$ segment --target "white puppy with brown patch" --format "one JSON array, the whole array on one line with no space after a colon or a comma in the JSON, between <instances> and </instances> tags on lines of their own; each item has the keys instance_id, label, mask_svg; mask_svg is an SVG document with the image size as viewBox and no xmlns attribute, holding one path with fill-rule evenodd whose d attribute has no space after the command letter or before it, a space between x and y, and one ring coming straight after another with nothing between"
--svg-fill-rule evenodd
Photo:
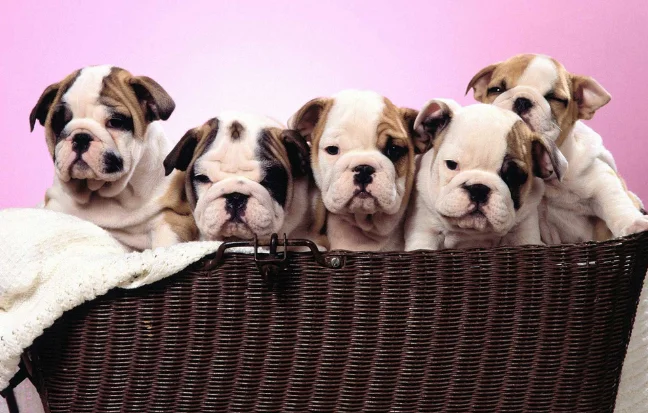
<instances>
[{"instance_id":1,"label":"white puppy with brown patch","mask_svg":"<svg viewBox=\"0 0 648 413\"><path fill-rule=\"evenodd\" d=\"M221 240L261 238L269 238L273 233L286 234L291 238L318 239L310 233L313 215L312 201L317 190L312 181L310 170L310 152L306 141L295 131L287 130L279 123L265 116L232 112L224 112L201 126L188 131L169 154L164 163L168 175L175 169L182 171L183 186L182 190L193 212L202 240Z\"/></svg>"},{"instance_id":2,"label":"white puppy with brown patch","mask_svg":"<svg viewBox=\"0 0 648 413\"><path fill-rule=\"evenodd\" d=\"M421 157L411 212L406 224L406 250L428 249L493 247L503 245L541 244L538 211L544 188L543 179L554 173L560 177L567 164L553 142L534 132L514 113L493 106L480 104L462 108L455 101L438 99L427 103L416 118L415 127L422 140L429 142L434 148Z\"/></svg>"},{"instance_id":3,"label":"white puppy with brown patch","mask_svg":"<svg viewBox=\"0 0 648 413\"><path fill-rule=\"evenodd\" d=\"M593 78L569 73L557 60L541 55L525 54L513 57L506 61L488 66L475 75L468 85L467 92L473 87L475 99L481 102L494 104L517 113L536 131L554 140L569 163L569 168L561 181L554 179L546 181L546 192L541 207L542 240L549 244L568 243L605 239L648 230L648 217L644 216L640 200L632 193L628 191L623 180L619 177L613 157L603 145L602 138L580 120L591 119L597 110L609 102L611 95Z\"/></svg>"},{"instance_id":4,"label":"white puppy with brown patch","mask_svg":"<svg viewBox=\"0 0 648 413\"><path fill-rule=\"evenodd\" d=\"M414 179L415 138L412 127L417 112L411 109L399 108L386 98L374 92L366 91L346 90L330 98L316 98L305 104L289 121L289 127L298 130L311 144L311 161L314 178L321 192L321 204L326 210L320 210L320 221L332 249L371 251L402 250L404 244L403 221Z\"/></svg>"},{"instance_id":5,"label":"white puppy with brown patch","mask_svg":"<svg viewBox=\"0 0 648 413\"><path fill-rule=\"evenodd\" d=\"M37 120L45 129L46 141L55 166L54 184L46 191L44 207L74 215L94 223L107 230L127 247L138 250L192 240L197 234L190 212L179 199L167 195L175 182L164 178L163 161L170 147L159 121L168 119L175 107L174 101L158 83L146 76L134 76L124 69L107 65L86 67L47 87L30 114L30 124L32 131Z\"/></svg>"}]
</instances>

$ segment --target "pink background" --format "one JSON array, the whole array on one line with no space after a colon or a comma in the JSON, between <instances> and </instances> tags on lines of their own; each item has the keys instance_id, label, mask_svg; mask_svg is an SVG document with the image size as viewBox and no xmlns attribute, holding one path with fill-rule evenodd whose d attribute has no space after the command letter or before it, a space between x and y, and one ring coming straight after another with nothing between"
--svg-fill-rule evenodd
<instances>
[{"instance_id":1,"label":"pink background","mask_svg":"<svg viewBox=\"0 0 648 413\"><path fill-rule=\"evenodd\" d=\"M343 88L373 88L399 104L417 108L432 97L452 97L463 103L473 102L472 96L462 96L468 80L483 66L521 52L541 52L558 58L572 71L593 76L612 93L613 99L589 124L602 135L632 189L647 200L645 134L648 129L648 82L644 79L648 62L648 8L642 0L624 2L622 7L613 1L422 1L418 2L288 1L218 1L172 2L131 0L103 2L11 2L3 5L0 35L0 207L30 206L39 202L52 180L53 170L40 125L30 135L27 116L44 88L81 66L106 63L122 66L135 74L147 74L162 84L176 100L177 109L165 126L171 140L177 141L184 131L227 109L258 111L284 121L309 98L331 94Z\"/></svg>"}]
</instances>

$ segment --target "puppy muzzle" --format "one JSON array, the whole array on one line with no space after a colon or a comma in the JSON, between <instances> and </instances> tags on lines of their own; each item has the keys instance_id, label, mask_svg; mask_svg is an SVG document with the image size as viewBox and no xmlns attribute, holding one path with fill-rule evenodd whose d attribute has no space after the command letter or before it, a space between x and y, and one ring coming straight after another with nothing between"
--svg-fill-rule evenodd
<instances>
[{"instance_id":1,"label":"puppy muzzle","mask_svg":"<svg viewBox=\"0 0 648 413\"><path fill-rule=\"evenodd\" d=\"M492 104L497 106L514 112L519 115L532 130L541 134L550 139L556 141L560 133L560 128L556 122L549 103L539 92L532 88L527 86L517 86L499 95Z\"/></svg>"},{"instance_id":2,"label":"puppy muzzle","mask_svg":"<svg viewBox=\"0 0 648 413\"><path fill-rule=\"evenodd\" d=\"M380 212L388 214L394 214L400 209L404 188L404 181L397 178L393 164L380 153L369 152L357 154L351 153L340 158L333 167L331 174L331 185L323 191L323 201L327 209L336 214L348 213L355 214L374 214Z\"/></svg>"},{"instance_id":3,"label":"puppy muzzle","mask_svg":"<svg viewBox=\"0 0 648 413\"><path fill-rule=\"evenodd\" d=\"M449 229L488 232L499 234L505 234L511 229L515 222L516 214L508 188L498 175L489 172L474 170L476 171L465 171L457 175L446 185L441 188L436 199L435 207Z\"/></svg>"},{"instance_id":4,"label":"puppy muzzle","mask_svg":"<svg viewBox=\"0 0 648 413\"><path fill-rule=\"evenodd\" d=\"M279 231L284 221L284 210L271 196L267 189L256 182L243 178L229 178L212 185L207 191L198 198L194 214L195 219L203 239L212 240L221 240L233 238L240 239L250 239L255 236L262 237L267 237L274 233Z\"/></svg>"},{"instance_id":5,"label":"puppy muzzle","mask_svg":"<svg viewBox=\"0 0 648 413\"><path fill-rule=\"evenodd\" d=\"M61 139L55 149L55 164L57 175L61 181L68 182L73 179L80 180L87 180L91 190L97 190L102 182L113 182L118 180L130 170L129 159L125 159L120 152L108 131L100 127L94 122L80 120L82 121L71 121L61 134Z\"/></svg>"}]
</instances>

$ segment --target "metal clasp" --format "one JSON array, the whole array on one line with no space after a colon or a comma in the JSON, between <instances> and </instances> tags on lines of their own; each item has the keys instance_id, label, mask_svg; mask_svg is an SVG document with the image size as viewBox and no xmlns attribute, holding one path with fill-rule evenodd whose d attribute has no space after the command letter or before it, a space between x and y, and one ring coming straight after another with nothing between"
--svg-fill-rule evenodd
<instances>
[{"instance_id":1,"label":"metal clasp","mask_svg":"<svg viewBox=\"0 0 648 413\"><path fill-rule=\"evenodd\" d=\"M274 232L270 238L268 258L259 258L259 243L257 237L254 238L254 259L257 267L262 277L270 289L274 288L279 282L279 274L285 267L287 263L287 250L288 244L286 234L284 234L283 243L283 252L280 254L277 253L278 239L278 235Z\"/></svg>"}]
</instances>

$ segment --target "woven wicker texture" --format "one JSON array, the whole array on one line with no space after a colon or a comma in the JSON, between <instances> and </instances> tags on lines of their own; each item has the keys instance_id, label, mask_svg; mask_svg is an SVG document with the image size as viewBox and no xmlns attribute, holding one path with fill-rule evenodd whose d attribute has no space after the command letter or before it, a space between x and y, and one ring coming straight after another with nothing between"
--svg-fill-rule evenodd
<instances>
[{"instance_id":1,"label":"woven wicker texture","mask_svg":"<svg viewBox=\"0 0 648 413\"><path fill-rule=\"evenodd\" d=\"M397 253L347 253L344 268L332 271L317 264L310 253L292 253L281 286L269 291L250 255L228 255L220 268L206 272L196 266L164 281L136 290L114 290L105 296L68 313L43 335L33 348L35 367L52 412L478 412L612 412L621 368L648 259L648 233L606 243L488 250Z\"/></svg>"}]
</instances>

